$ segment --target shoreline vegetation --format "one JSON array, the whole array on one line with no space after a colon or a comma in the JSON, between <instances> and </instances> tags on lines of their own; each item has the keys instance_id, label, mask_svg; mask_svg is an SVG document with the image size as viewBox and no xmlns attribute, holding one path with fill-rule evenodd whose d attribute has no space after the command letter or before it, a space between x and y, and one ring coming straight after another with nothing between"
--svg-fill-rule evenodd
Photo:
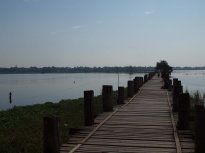
<instances>
[{"instance_id":1,"label":"shoreline vegetation","mask_svg":"<svg viewBox=\"0 0 205 153\"><path fill-rule=\"evenodd\" d=\"M198 91L192 92L190 92L187 90L184 92L189 94L190 104L190 108L188 118L189 129L190 129L192 133L193 139L195 139L196 135L195 131L196 133L196 106L199 105L203 105L201 106L205 107L205 93L203 93L203 94Z\"/></svg>"},{"instance_id":2,"label":"shoreline vegetation","mask_svg":"<svg viewBox=\"0 0 205 153\"><path fill-rule=\"evenodd\" d=\"M115 67L85 67L81 66L77 67L53 67L55 66L49 67L40 67L42 68L35 67L31 67L27 68L23 67L19 67L15 66L16 67L5 68L1 68L0 66L0 74L30 74L49 73L144 73L153 72L155 69L155 67L150 66L146 67L140 66L133 66ZM173 70L205 70L205 66L203 67L173 67Z\"/></svg>"},{"instance_id":3,"label":"shoreline vegetation","mask_svg":"<svg viewBox=\"0 0 205 153\"><path fill-rule=\"evenodd\" d=\"M69 133L73 133L68 129L78 129L84 125L84 116L83 107L84 109L83 97L78 99L68 100L62 100L57 103L47 102L43 104L38 104L26 106L17 106L13 108L8 110L4 110L0 111L0 144L1 144L0 148L0 152L7 153L41 153L43 149L43 117L51 115L58 116L60 119L60 123L59 127L60 131L60 144L65 143L69 137ZM94 96L94 117L103 112L102 103L102 95ZM117 94L114 90L112 96L114 106L116 105L117 99Z\"/></svg>"},{"instance_id":4,"label":"shoreline vegetation","mask_svg":"<svg viewBox=\"0 0 205 153\"><path fill-rule=\"evenodd\" d=\"M31 67L27 68L21 67L22 68L15 66L17 67L5 68L0 68L0 74L16 74L33 73L31 74L40 73L147 73L155 71L155 67L145 67L137 66L139 67L134 66L116 67L85 67L81 66L77 67L70 68L72 67L53 67L55 66L49 67L41 67L43 68Z\"/></svg>"}]
</instances>

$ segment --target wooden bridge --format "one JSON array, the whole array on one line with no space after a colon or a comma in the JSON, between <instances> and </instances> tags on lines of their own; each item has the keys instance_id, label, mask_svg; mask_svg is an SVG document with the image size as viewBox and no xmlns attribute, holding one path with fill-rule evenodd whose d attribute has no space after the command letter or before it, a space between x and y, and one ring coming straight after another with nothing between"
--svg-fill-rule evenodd
<instances>
[{"instance_id":1,"label":"wooden bridge","mask_svg":"<svg viewBox=\"0 0 205 153\"><path fill-rule=\"evenodd\" d=\"M115 107L113 112L108 112L104 113L96 118L93 126L83 128L75 134L71 136L67 144L63 144L59 151L62 153L70 153L74 152L83 153L98 152L105 153L110 152L133 153L190 153L194 152L194 143L191 136L190 131L177 131L176 126L177 118L177 114L172 113L172 99L169 92L165 89L160 89L163 85L162 79L155 76L142 86L137 94L123 105Z\"/></svg>"}]
</instances>

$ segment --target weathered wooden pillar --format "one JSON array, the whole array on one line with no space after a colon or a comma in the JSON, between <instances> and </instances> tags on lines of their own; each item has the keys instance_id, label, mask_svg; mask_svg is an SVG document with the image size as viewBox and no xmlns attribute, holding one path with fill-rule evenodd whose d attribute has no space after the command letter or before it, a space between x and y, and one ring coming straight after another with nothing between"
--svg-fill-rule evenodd
<instances>
[{"instance_id":1,"label":"weathered wooden pillar","mask_svg":"<svg viewBox=\"0 0 205 153\"><path fill-rule=\"evenodd\" d=\"M135 77L134 82L134 92L137 93L139 89L139 77Z\"/></svg>"},{"instance_id":2,"label":"weathered wooden pillar","mask_svg":"<svg viewBox=\"0 0 205 153\"><path fill-rule=\"evenodd\" d=\"M144 81L143 82L143 77L140 77L140 87L143 85Z\"/></svg>"},{"instance_id":3,"label":"weathered wooden pillar","mask_svg":"<svg viewBox=\"0 0 205 153\"><path fill-rule=\"evenodd\" d=\"M139 89L142 85L143 84L142 77L138 77L139 87Z\"/></svg>"},{"instance_id":4,"label":"weathered wooden pillar","mask_svg":"<svg viewBox=\"0 0 205 153\"><path fill-rule=\"evenodd\" d=\"M179 79L177 82L177 85L181 86L181 81Z\"/></svg>"},{"instance_id":5,"label":"weathered wooden pillar","mask_svg":"<svg viewBox=\"0 0 205 153\"><path fill-rule=\"evenodd\" d=\"M172 80L170 78L168 81L168 90L171 91L172 89Z\"/></svg>"},{"instance_id":6,"label":"weathered wooden pillar","mask_svg":"<svg viewBox=\"0 0 205 153\"><path fill-rule=\"evenodd\" d=\"M196 112L195 117L195 153L204 153L205 151L205 109L203 105L196 105L195 108L195 114Z\"/></svg>"},{"instance_id":7,"label":"weathered wooden pillar","mask_svg":"<svg viewBox=\"0 0 205 153\"><path fill-rule=\"evenodd\" d=\"M128 92L128 97L132 97L134 94L134 81L129 80L128 83L128 90L127 88Z\"/></svg>"},{"instance_id":8,"label":"weathered wooden pillar","mask_svg":"<svg viewBox=\"0 0 205 153\"><path fill-rule=\"evenodd\" d=\"M118 95L117 104L124 104L124 96L125 92L124 91L124 87L118 87Z\"/></svg>"},{"instance_id":9,"label":"weathered wooden pillar","mask_svg":"<svg viewBox=\"0 0 205 153\"><path fill-rule=\"evenodd\" d=\"M172 81L173 80L169 79L169 85L172 87L173 86Z\"/></svg>"},{"instance_id":10,"label":"weathered wooden pillar","mask_svg":"<svg viewBox=\"0 0 205 153\"><path fill-rule=\"evenodd\" d=\"M94 121L94 116L93 103L94 91L92 90L88 91L84 91L84 118L85 126L89 126L93 125Z\"/></svg>"},{"instance_id":11,"label":"weathered wooden pillar","mask_svg":"<svg viewBox=\"0 0 205 153\"><path fill-rule=\"evenodd\" d=\"M173 87L178 85L178 78L173 78Z\"/></svg>"},{"instance_id":12,"label":"weathered wooden pillar","mask_svg":"<svg viewBox=\"0 0 205 153\"><path fill-rule=\"evenodd\" d=\"M147 75L144 75L144 83L148 82L147 81Z\"/></svg>"},{"instance_id":13,"label":"weathered wooden pillar","mask_svg":"<svg viewBox=\"0 0 205 153\"><path fill-rule=\"evenodd\" d=\"M59 137L59 121L58 117L54 116L47 116L43 118L44 123L43 128L43 153L59 153L60 144Z\"/></svg>"},{"instance_id":14,"label":"weathered wooden pillar","mask_svg":"<svg viewBox=\"0 0 205 153\"><path fill-rule=\"evenodd\" d=\"M173 101L173 110L172 108L173 112L177 112L178 110L178 104L179 98L179 94L183 93L183 87L178 85L176 86L174 86L172 95Z\"/></svg>"},{"instance_id":15,"label":"weathered wooden pillar","mask_svg":"<svg viewBox=\"0 0 205 153\"><path fill-rule=\"evenodd\" d=\"M151 72L149 72L147 76L148 76L148 80L152 79L151 78Z\"/></svg>"},{"instance_id":16,"label":"weathered wooden pillar","mask_svg":"<svg viewBox=\"0 0 205 153\"><path fill-rule=\"evenodd\" d=\"M189 121L190 105L190 97L188 93L183 93L185 94L181 94L179 95L178 108L178 119L177 128L180 130L185 130L189 129Z\"/></svg>"},{"instance_id":17,"label":"weathered wooden pillar","mask_svg":"<svg viewBox=\"0 0 205 153\"><path fill-rule=\"evenodd\" d=\"M172 95L173 105L173 109L172 109L175 113L177 111L176 98L177 91L178 89L177 90L178 86L178 78L173 78L173 84Z\"/></svg>"},{"instance_id":18,"label":"weathered wooden pillar","mask_svg":"<svg viewBox=\"0 0 205 153\"><path fill-rule=\"evenodd\" d=\"M102 97L103 99L103 110L104 112L108 112L113 111L113 107L112 94L112 86L110 85L103 85Z\"/></svg>"}]
</instances>

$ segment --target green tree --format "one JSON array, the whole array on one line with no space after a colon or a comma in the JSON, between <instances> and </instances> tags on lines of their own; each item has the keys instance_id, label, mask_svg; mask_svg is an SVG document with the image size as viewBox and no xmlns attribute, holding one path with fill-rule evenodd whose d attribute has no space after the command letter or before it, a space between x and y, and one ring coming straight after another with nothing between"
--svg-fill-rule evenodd
<instances>
[{"instance_id":1,"label":"green tree","mask_svg":"<svg viewBox=\"0 0 205 153\"><path fill-rule=\"evenodd\" d=\"M159 71L164 74L171 74L171 73L173 70L174 69L170 66L169 65L167 61L163 60L159 61L161 62L157 62L156 66L156 70Z\"/></svg>"}]
</instances>

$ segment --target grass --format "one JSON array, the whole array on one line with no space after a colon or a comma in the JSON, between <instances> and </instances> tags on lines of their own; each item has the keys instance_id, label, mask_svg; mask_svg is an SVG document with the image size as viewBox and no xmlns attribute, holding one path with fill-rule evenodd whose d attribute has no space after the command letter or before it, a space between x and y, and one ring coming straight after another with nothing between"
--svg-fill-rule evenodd
<instances>
[{"instance_id":1,"label":"grass","mask_svg":"<svg viewBox=\"0 0 205 153\"><path fill-rule=\"evenodd\" d=\"M51 103L41 104L37 105L20 107L16 107L10 110L6 111L1 111L0 114L0 144L1 144L0 148L0 152L5 153L39 153L43 150L42 146L43 140L42 135L43 137L43 117L47 115L53 114L59 116L60 120L61 142L65 141L68 135L69 130L70 126L74 128L83 125L83 111L82 98L77 100L72 100L62 101L57 104Z\"/></svg>"},{"instance_id":2,"label":"grass","mask_svg":"<svg viewBox=\"0 0 205 153\"><path fill-rule=\"evenodd\" d=\"M59 116L60 120L60 140L61 144L68 140L69 132L69 128L78 128L84 125L83 102L83 98L73 100L62 100L58 103L48 102L44 104L38 104L30 106L15 107L12 109L5 111L0 111L0 152L3 153L42 153L43 149L43 117L49 115L54 115ZM102 96L94 97L94 115L97 116L98 114L103 112L102 107ZM116 104L117 96L116 92L113 92L113 103Z\"/></svg>"},{"instance_id":3,"label":"grass","mask_svg":"<svg viewBox=\"0 0 205 153\"><path fill-rule=\"evenodd\" d=\"M193 92L191 93L186 89L185 93L189 93L190 97L190 109L189 118L189 122L190 130L191 130L194 135L195 133L195 105L201 104L199 105L204 105L205 94L202 95L199 91Z\"/></svg>"}]
</instances>

